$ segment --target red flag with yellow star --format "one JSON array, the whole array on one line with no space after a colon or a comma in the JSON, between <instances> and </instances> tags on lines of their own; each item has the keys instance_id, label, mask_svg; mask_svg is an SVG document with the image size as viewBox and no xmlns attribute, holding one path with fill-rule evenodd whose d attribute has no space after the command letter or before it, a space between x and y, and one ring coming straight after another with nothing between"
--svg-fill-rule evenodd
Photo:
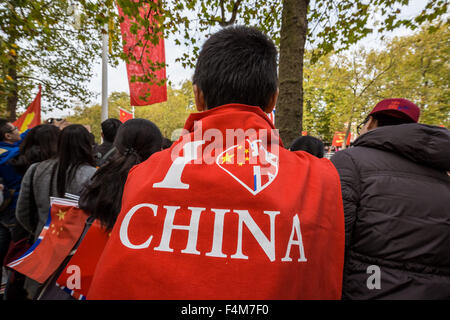
<instances>
[{"instance_id":1,"label":"red flag with yellow star","mask_svg":"<svg viewBox=\"0 0 450 320\"><path fill-rule=\"evenodd\" d=\"M47 221L38 238L31 248L22 256L6 266L15 270L40 283L45 282L57 269L69 254L80 237L84 229L86 220L89 217L82 210L77 207L77 201L51 197L51 205Z\"/></svg>"},{"instance_id":2,"label":"red flag with yellow star","mask_svg":"<svg viewBox=\"0 0 450 320\"><path fill-rule=\"evenodd\" d=\"M56 283L61 289L71 295L76 299L81 300L85 300L99 259L108 240L110 235L101 225L99 221L95 220L90 227L78 248L59 277Z\"/></svg>"},{"instance_id":3,"label":"red flag with yellow star","mask_svg":"<svg viewBox=\"0 0 450 320\"><path fill-rule=\"evenodd\" d=\"M18 128L20 133L21 133L38 125L41 124L41 85L39 85L39 91L37 95L33 101L28 107L26 111L13 123Z\"/></svg>"},{"instance_id":4,"label":"red flag with yellow star","mask_svg":"<svg viewBox=\"0 0 450 320\"><path fill-rule=\"evenodd\" d=\"M119 114L120 118L119 120L123 123L127 122L126 121L134 118L134 114L133 113L121 108L119 108Z\"/></svg>"}]
</instances>

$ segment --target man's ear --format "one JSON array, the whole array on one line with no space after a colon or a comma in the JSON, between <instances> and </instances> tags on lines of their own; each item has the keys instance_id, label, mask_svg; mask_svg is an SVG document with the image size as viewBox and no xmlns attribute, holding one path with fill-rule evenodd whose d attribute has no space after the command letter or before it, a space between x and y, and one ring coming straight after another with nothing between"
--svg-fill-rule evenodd
<instances>
[{"instance_id":1,"label":"man's ear","mask_svg":"<svg viewBox=\"0 0 450 320\"><path fill-rule=\"evenodd\" d=\"M204 111L207 109L203 93L201 89L200 90L196 84L194 84L193 87L195 101L196 107L199 112Z\"/></svg>"},{"instance_id":2,"label":"man's ear","mask_svg":"<svg viewBox=\"0 0 450 320\"><path fill-rule=\"evenodd\" d=\"M367 127L368 131L374 129L378 127L378 120L371 116L370 117L370 118L367 124Z\"/></svg>"},{"instance_id":3,"label":"man's ear","mask_svg":"<svg viewBox=\"0 0 450 320\"><path fill-rule=\"evenodd\" d=\"M268 105L264 108L264 112L269 113L273 112L272 111L276 105L279 93L279 88L277 88L276 92L273 94L270 100Z\"/></svg>"}]
</instances>

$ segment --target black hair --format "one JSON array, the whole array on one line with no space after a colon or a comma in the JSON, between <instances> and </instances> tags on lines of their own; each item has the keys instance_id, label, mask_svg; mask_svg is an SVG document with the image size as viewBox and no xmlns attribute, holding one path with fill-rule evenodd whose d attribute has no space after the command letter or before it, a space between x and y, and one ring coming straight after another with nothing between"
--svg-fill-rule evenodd
<instances>
[{"instance_id":1,"label":"black hair","mask_svg":"<svg viewBox=\"0 0 450 320\"><path fill-rule=\"evenodd\" d=\"M203 93L207 109L231 103L238 103L261 107L263 109L268 106L272 97L276 92L278 87L277 68L277 50L272 40L256 28L243 26L234 26L225 28L214 34L204 43L198 58L193 78L193 82Z\"/></svg>"},{"instance_id":2,"label":"black hair","mask_svg":"<svg viewBox=\"0 0 450 320\"><path fill-rule=\"evenodd\" d=\"M0 118L0 141L4 141L6 132L7 133L10 132L10 126L9 128L8 123L12 123L8 120L3 118Z\"/></svg>"},{"instance_id":3,"label":"black hair","mask_svg":"<svg viewBox=\"0 0 450 320\"><path fill-rule=\"evenodd\" d=\"M74 179L76 172L81 165L88 165L95 166L95 162L93 156L90 132L83 125L77 124L73 124L64 128L60 133L58 141L58 158L57 187L58 197L64 197L66 184L70 183Z\"/></svg>"},{"instance_id":4,"label":"black hair","mask_svg":"<svg viewBox=\"0 0 450 320\"><path fill-rule=\"evenodd\" d=\"M377 125L378 127L403 124L409 123L413 123L414 121L413 120L406 117L398 117L387 114L381 112L370 115L376 120L377 120Z\"/></svg>"},{"instance_id":5,"label":"black hair","mask_svg":"<svg viewBox=\"0 0 450 320\"><path fill-rule=\"evenodd\" d=\"M49 159L55 157L57 153L58 139L60 131L56 126L48 124L42 124L32 128L20 145L20 152L18 157L13 159L11 163L19 174L24 175L26 171L31 164Z\"/></svg>"},{"instance_id":6,"label":"black hair","mask_svg":"<svg viewBox=\"0 0 450 320\"><path fill-rule=\"evenodd\" d=\"M173 143L171 140L165 137L163 137L162 142L162 149L166 149L171 147Z\"/></svg>"},{"instance_id":7,"label":"black hair","mask_svg":"<svg viewBox=\"0 0 450 320\"><path fill-rule=\"evenodd\" d=\"M107 230L111 230L121 209L122 196L125 184L129 171L133 166L142 162L149 158L152 154L161 150L162 139L162 135L158 127L152 121L137 118L128 120L119 128L114 142L114 146L118 151L112 156L112 160L99 168L92 178L90 182L82 191L79 202L79 207L89 214L98 219Z\"/></svg>"},{"instance_id":8,"label":"black hair","mask_svg":"<svg viewBox=\"0 0 450 320\"><path fill-rule=\"evenodd\" d=\"M122 124L123 123L119 120L114 118L109 118L101 123L101 127L103 135L104 140L108 142L113 142L117 133L118 129Z\"/></svg>"},{"instance_id":9,"label":"black hair","mask_svg":"<svg viewBox=\"0 0 450 320\"><path fill-rule=\"evenodd\" d=\"M290 148L291 151L295 151L302 150L307 152L319 158L323 158L324 152L324 146L323 142L319 139L311 136L303 136L298 138L292 143L292 144Z\"/></svg>"}]
</instances>

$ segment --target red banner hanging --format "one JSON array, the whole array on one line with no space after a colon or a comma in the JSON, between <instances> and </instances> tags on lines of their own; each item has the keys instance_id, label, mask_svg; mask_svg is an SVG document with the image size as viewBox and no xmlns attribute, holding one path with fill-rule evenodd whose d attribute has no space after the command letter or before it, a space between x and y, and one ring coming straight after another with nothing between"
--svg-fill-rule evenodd
<instances>
[{"instance_id":1,"label":"red banner hanging","mask_svg":"<svg viewBox=\"0 0 450 320\"><path fill-rule=\"evenodd\" d=\"M341 147L343 144L345 137L346 133L344 132L335 132L332 142L332 146ZM347 146L350 145L351 137L351 133L349 133L346 144Z\"/></svg>"},{"instance_id":2,"label":"red banner hanging","mask_svg":"<svg viewBox=\"0 0 450 320\"><path fill-rule=\"evenodd\" d=\"M152 68L154 63L165 63L165 53L164 38L161 36L157 45L152 44L150 40L146 40L144 36L146 32L143 27L138 28L136 35L131 32L134 19L124 15L122 10L118 5L119 15L123 17L123 21L120 25L124 45L123 46L124 53L128 56L131 50L133 55L138 61L130 61L126 64L130 91L130 104L133 106L144 106L156 103L167 101L167 88L166 84L160 86L155 83L151 85L141 82L132 82L131 80L136 77L142 77ZM166 78L166 69L163 67L153 72L157 83ZM140 10L141 17L147 17L151 20L155 13L149 13L150 5L146 4ZM145 44L143 45L137 43Z\"/></svg>"}]
</instances>

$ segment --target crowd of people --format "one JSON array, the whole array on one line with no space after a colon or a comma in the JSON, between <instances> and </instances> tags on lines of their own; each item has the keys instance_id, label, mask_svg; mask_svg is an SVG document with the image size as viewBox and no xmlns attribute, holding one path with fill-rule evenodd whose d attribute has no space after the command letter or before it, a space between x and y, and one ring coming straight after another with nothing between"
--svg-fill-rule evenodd
<instances>
[{"instance_id":1,"label":"crowd of people","mask_svg":"<svg viewBox=\"0 0 450 320\"><path fill-rule=\"evenodd\" d=\"M277 51L273 42L257 29L239 26L225 28L208 38L199 55L193 78L195 103L199 112L191 114L186 122L183 135L174 143L163 137L158 127L147 119L132 119L122 123L115 118L102 122L102 144L97 146L86 127L78 124L45 123L21 133L9 120L0 119L0 173L1 177L0 258L4 267L18 256L17 252L36 241L48 218L51 197L79 197L78 206L93 220L99 221L109 238L97 263L86 299L257 299L450 299L450 134L447 129L419 123L420 108L408 99L386 99L379 102L360 126L360 135L349 148L335 153L330 160L324 157L324 144L319 139L308 136L299 137L289 147L284 146L267 114L273 110L278 99ZM55 280L69 261L68 257L49 280L42 284L8 267L4 299L74 299L55 284ZM234 136L231 145L224 145L230 133L245 132ZM218 136L226 137L218 144Z\"/></svg>"}]
</instances>

